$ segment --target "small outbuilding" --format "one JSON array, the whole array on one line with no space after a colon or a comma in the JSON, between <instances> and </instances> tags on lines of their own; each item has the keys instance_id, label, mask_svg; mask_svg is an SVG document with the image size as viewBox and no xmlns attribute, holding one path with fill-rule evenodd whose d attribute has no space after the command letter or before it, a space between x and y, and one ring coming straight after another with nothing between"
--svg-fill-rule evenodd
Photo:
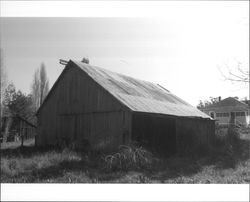
<instances>
[{"instance_id":1,"label":"small outbuilding","mask_svg":"<svg viewBox=\"0 0 250 202\"><path fill-rule=\"evenodd\" d=\"M3 111L1 119L0 130L1 131L0 138L0 142L12 142L21 140L22 141L35 138L36 134L36 127L34 118L35 117L30 114L25 114L21 111L20 110L18 114L13 115L10 111L5 108Z\"/></svg>"},{"instance_id":2,"label":"small outbuilding","mask_svg":"<svg viewBox=\"0 0 250 202\"><path fill-rule=\"evenodd\" d=\"M63 141L67 144L73 142L84 145L90 145L92 149L114 149L123 144L128 144L132 141L136 141L141 143L158 151L168 152L172 153L183 149L187 146L194 146L208 144L214 138L214 121L207 115L176 96L160 85L149 82L136 79L101 68L84 63L70 60L57 80L37 113L38 121L38 127L37 146L55 145L59 142Z\"/></svg>"}]
</instances>

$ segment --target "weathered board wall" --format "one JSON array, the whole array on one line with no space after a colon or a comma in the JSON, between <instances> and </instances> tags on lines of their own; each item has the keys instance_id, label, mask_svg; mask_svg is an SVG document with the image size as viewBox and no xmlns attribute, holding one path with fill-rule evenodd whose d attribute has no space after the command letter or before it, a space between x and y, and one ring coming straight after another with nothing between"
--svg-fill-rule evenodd
<instances>
[{"instance_id":1,"label":"weathered board wall","mask_svg":"<svg viewBox=\"0 0 250 202\"><path fill-rule=\"evenodd\" d=\"M107 147L111 148L124 143L129 139L130 133L131 115L129 110L125 107L103 88L84 72L76 67L71 66L75 64L68 64L66 68L60 77L60 81L55 84L53 91L40 110L38 114L38 129L39 133L37 139L37 145L55 145L61 140L65 140L68 142L75 141L88 140L90 144L95 148L103 148Z\"/></svg>"},{"instance_id":2,"label":"weathered board wall","mask_svg":"<svg viewBox=\"0 0 250 202\"><path fill-rule=\"evenodd\" d=\"M133 113L132 126L132 136L133 140L142 142L147 141L144 144L152 148L156 151L167 154L180 153L184 153L189 151L193 148L204 147L212 143L214 139L215 133L215 122L212 120L193 118L192 117L188 118L172 116L158 114L142 113Z\"/></svg>"},{"instance_id":3,"label":"weathered board wall","mask_svg":"<svg viewBox=\"0 0 250 202\"><path fill-rule=\"evenodd\" d=\"M176 147L178 152L182 153L186 151L196 147L196 148L204 146L205 147L212 143L214 139L215 135L215 122L212 120L201 119L189 118L181 118L181 117L176 119L176 127L177 143Z\"/></svg>"},{"instance_id":4,"label":"weathered board wall","mask_svg":"<svg viewBox=\"0 0 250 202\"><path fill-rule=\"evenodd\" d=\"M164 154L172 154L176 152L176 122L175 117L164 116L160 116L156 114L142 113L133 113L132 132L132 136L133 140L144 144L144 146L148 147L154 151Z\"/></svg>"}]
</instances>

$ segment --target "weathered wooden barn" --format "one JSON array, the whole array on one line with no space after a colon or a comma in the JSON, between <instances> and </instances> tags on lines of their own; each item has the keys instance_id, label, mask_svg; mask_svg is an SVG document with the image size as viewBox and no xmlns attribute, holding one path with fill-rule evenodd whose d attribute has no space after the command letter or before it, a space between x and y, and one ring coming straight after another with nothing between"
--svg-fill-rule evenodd
<instances>
[{"instance_id":1,"label":"weathered wooden barn","mask_svg":"<svg viewBox=\"0 0 250 202\"><path fill-rule=\"evenodd\" d=\"M189 144L206 144L213 138L214 132L214 121L207 115L182 100L160 85L136 79L80 62L70 60L57 80L37 113L38 121L38 129L37 146L55 145L62 140L66 142L88 143L94 149L113 149L123 144L127 144L133 141L137 141L161 151L172 152L179 150Z\"/></svg>"}]
</instances>

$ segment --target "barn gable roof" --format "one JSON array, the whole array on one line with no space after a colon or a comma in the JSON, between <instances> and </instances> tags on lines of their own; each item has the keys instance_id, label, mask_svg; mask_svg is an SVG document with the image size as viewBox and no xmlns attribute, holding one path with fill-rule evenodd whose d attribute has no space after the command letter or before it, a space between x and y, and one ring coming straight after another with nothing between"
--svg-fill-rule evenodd
<instances>
[{"instance_id":1,"label":"barn gable roof","mask_svg":"<svg viewBox=\"0 0 250 202\"><path fill-rule=\"evenodd\" d=\"M151 113L164 114L176 116L187 117L196 117L212 119L209 116L189 104L176 96L161 86L147 81L144 81L120 74L98 67L94 66L84 63L76 61L71 61L86 73L100 85L104 88L117 99L133 111Z\"/></svg>"},{"instance_id":2,"label":"barn gable roof","mask_svg":"<svg viewBox=\"0 0 250 202\"><path fill-rule=\"evenodd\" d=\"M231 111L244 111L249 109L249 106L246 104L240 101L233 97L228 97L218 102L207 106L202 109L203 110L217 110L222 112Z\"/></svg>"}]
</instances>

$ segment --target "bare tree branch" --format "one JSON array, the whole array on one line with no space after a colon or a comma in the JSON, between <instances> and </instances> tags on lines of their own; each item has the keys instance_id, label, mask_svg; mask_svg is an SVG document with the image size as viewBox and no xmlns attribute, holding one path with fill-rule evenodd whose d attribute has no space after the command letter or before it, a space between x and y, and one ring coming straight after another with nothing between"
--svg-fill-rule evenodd
<instances>
[{"instance_id":1,"label":"bare tree branch","mask_svg":"<svg viewBox=\"0 0 250 202\"><path fill-rule=\"evenodd\" d=\"M233 72L231 69L227 66L229 65L225 65L227 69L227 74L225 74L218 66L218 69L220 72L225 81L237 82L244 83L249 83L249 71L245 69L242 68L242 64L239 62L238 61L237 68L235 68Z\"/></svg>"}]
</instances>

